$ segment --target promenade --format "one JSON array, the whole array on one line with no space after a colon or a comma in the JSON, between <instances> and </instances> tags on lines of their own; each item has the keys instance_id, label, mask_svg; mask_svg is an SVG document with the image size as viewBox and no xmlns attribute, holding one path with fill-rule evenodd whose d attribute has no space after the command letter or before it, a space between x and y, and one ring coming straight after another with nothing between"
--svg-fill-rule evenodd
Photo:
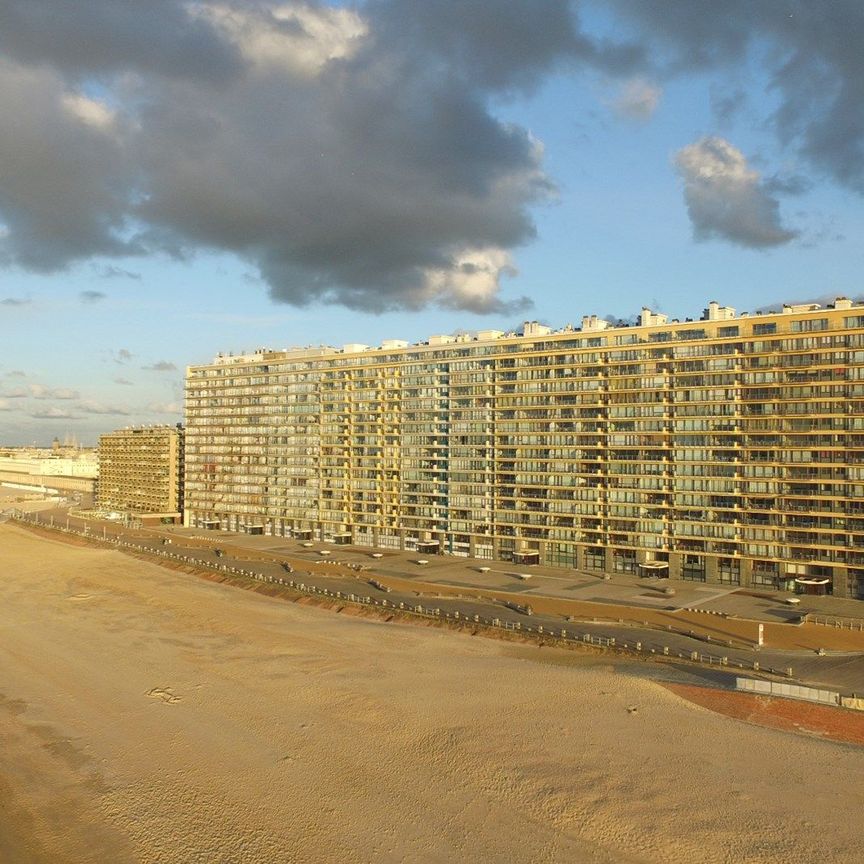
<instances>
[{"instance_id":1,"label":"promenade","mask_svg":"<svg viewBox=\"0 0 864 864\"><path fill-rule=\"evenodd\" d=\"M57 508L44 510L36 516L42 523L87 532L94 541L121 537L145 551L171 550L214 565L237 566L280 579L290 570L301 575L310 587L387 599L394 604L433 606L446 615L495 617L507 626L553 634L564 629L631 648L638 643L646 655L688 658L695 653L741 669L774 670L804 684L834 688L847 695L864 693L864 602L836 598L802 596L797 606L786 602L790 594L679 581L638 578L629 574L599 574L538 567L515 567L507 563L446 556L421 556L406 552L222 532L172 526L133 529L99 519L76 516ZM843 626L799 622L803 615L842 619Z\"/></svg>"}]
</instances>

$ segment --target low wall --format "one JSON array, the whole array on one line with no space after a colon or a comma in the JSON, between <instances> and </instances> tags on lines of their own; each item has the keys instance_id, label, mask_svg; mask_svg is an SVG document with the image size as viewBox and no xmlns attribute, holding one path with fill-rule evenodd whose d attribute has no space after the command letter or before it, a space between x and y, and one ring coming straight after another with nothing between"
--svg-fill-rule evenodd
<instances>
[{"instance_id":1,"label":"low wall","mask_svg":"<svg viewBox=\"0 0 864 864\"><path fill-rule=\"evenodd\" d=\"M0 471L0 485L36 491L42 491L42 487L46 487L50 490L71 491L90 493L94 493L96 481L90 478L74 477L66 477L57 475L30 474L22 472L8 472Z\"/></svg>"},{"instance_id":2,"label":"low wall","mask_svg":"<svg viewBox=\"0 0 864 864\"><path fill-rule=\"evenodd\" d=\"M779 682L736 677L736 690L771 696L796 699L831 705L840 705L840 696L838 692Z\"/></svg>"},{"instance_id":3,"label":"low wall","mask_svg":"<svg viewBox=\"0 0 864 864\"><path fill-rule=\"evenodd\" d=\"M506 630L554 644L567 644L580 643L655 659L676 658L710 666L733 667L771 674L792 677L792 668L781 670L760 666L759 661L731 661L727 655L717 655L694 651L687 652L671 649L660 641L664 631L656 629L654 637L660 644L653 647L647 641L616 638L580 632L572 628L560 628L507 620L497 617L492 618L456 611L450 613L436 607L428 608L403 601L399 602L351 593L330 590L279 576L268 575L218 560L212 561L174 551L170 547L150 548L116 537L101 538L96 534L54 524L47 524L20 512L9 514L14 519L43 529L80 537L97 545L105 544L156 558L166 558L183 564L267 583L274 583L308 595L328 597L362 606L382 607L389 611L424 617L459 625L481 626L490 630ZM485 601L498 602L493 596L484 596ZM343 562L328 560L328 564L337 565ZM258 563L278 563L275 559ZM411 583L411 590L416 590L416 583ZM389 583L401 580L388 578ZM535 605L540 598L534 598Z\"/></svg>"}]
</instances>

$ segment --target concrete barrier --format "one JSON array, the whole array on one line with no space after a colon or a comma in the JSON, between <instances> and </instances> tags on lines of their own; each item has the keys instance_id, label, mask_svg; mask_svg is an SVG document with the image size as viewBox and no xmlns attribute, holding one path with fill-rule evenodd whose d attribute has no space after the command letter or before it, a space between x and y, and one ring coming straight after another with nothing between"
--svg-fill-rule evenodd
<instances>
[{"instance_id":1,"label":"concrete barrier","mask_svg":"<svg viewBox=\"0 0 864 864\"><path fill-rule=\"evenodd\" d=\"M784 698L795 699L831 705L841 705L840 693L834 691L778 682L736 677L736 689L741 691Z\"/></svg>"}]
</instances>

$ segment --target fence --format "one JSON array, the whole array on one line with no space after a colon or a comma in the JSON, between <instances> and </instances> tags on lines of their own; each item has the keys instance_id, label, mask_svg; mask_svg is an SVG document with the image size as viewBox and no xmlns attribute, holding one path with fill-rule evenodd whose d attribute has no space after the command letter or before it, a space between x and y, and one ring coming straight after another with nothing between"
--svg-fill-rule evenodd
<instances>
[{"instance_id":1,"label":"fence","mask_svg":"<svg viewBox=\"0 0 864 864\"><path fill-rule=\"evenodd\" d=\"M736 677L736 689L742 691L765 695L802 700L829 705L839 705L841 700L838 692L779 682Z\"/></svg>"},{"instance_id":2,"label":"fence","mask_svg":"<svg viewBox=\"0 0 864 864\"><path fill-rule=\"evenodd\" d=\"M504 630L552 641L561 645L578 643L646 656L670 657L713 666L732 667L791 677L793 672L791 668L780 670L760 666L758 661L747 663L729 660L728 656L708 654L698 651L674 651L668 646L652 647L640 641L629 641L587 633L579 633L574 630L541 625L531 626L500 618L445 611L440 608L378 598L353 592L334 591L291 578L268 575L231 564L206 560L163 547L154 549L115 537L102 537L89 531L47 523L18 512L10 514L14 519L66 534L82 537L92 542L103 543L141 554L170 560L178 563L249 579L258 582L282 586L307 595L324 597L347 603L379 608L389 611L491 630Z\"/></svg>"},{"instance_id":3,"label":"fence","mask_svg":"<svg viewBox=\"0 0 864 864\"><path fill-rule=\"evenodd\" d=\"M836 629L846 629L860 632L864 632L864 620L857 618L837 616L818 615L813 613L807 613L801 617L802 622L815 624L832 627Z\"/></svg>"}]
</instances>

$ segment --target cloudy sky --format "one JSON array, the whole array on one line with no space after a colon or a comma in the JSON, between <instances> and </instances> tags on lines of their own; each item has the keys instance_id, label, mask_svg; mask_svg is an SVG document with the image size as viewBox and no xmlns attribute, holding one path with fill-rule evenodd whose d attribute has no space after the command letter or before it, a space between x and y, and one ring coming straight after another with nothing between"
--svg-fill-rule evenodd
<instances>
[{"instance_id":1,"label":"cloudy sky","mask_svg":"<svg viewBox=\"0 0 864 864\"><path fill-rule=\"evenodd\" d=\"M697 316L710 298L745 311L784 300L864 295L864 5L858 0L378 0L354 3L240 0L0 0L0 443L48 443L56 435L94 443L99 433L128 424L181 420L183 367L229 351L402 338L412 341L461 329L513 329L527 318L561 326L589 313L629 318L645 304L676 317Z\"/></svg>"}]
</instances>

